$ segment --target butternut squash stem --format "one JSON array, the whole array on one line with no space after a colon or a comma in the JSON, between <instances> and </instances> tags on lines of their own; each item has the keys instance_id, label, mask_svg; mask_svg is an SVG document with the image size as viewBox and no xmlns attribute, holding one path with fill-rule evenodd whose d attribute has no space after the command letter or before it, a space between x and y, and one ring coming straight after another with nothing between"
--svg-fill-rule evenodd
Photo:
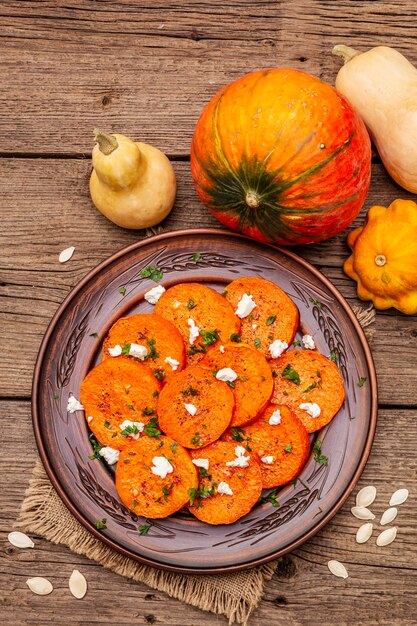
<instances>
[{"instance_id":1,"label":"butternut squash stem","mask_svg":"<svg viewBox=\"0 0 417 626\"><path fill-rule=\"evenodd\" d=\"M113 135L107 134L96 127L93 132L95 140L98 144L100 151L106 155L110 154L118 147L118 143L116 139Z\"/></svg>"},{"instance_id":2,"label":"butternut squash stem","mask_svg":"<svg viewBox=\"0 0 417 626\"><path fill-rule=\"evenodd\" d=\"M341 57L344 61L345 64L355 57L362 53L348 46L344 45L337 45L333 47L332 52L333 55Z\"/></svg>"}]
</instances>

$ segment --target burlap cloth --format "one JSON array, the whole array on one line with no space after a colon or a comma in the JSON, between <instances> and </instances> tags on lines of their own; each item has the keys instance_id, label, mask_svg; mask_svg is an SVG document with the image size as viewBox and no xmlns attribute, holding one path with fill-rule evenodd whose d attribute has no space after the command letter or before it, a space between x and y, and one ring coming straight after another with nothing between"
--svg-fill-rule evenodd
<instances>
[{"instance_id":1,"label":"burlap cloth","mask_svg":"<svg viewBox=\"0 0 417 626\"><path fill-rule=\"evenodd\" d=\"M60 499L49 480L40 460L37 460L21 509L19 518L15 524L16 528L35 534L58 544L66 545L76 553L84 555L111 570L117 573L147 585L170 596L206 611L224 615L229 619L229 623L247 624L250 616L262 598L265 582L272 578L277 563L273 562L240 572L221 575L187 575L172 573L142 565L116 552L91 535L71 514ZM363 328L369 327L374 322L375 310L371 308L354 307L354 311ZM368 340L372 337L372 330L367 329Z\"/></svg>"}]
</instances>

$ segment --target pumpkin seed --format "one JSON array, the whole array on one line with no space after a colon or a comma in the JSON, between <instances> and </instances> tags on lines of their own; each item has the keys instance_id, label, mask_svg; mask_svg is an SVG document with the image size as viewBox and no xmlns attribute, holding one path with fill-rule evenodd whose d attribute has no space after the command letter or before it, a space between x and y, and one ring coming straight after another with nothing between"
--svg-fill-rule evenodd
<instances>
[{"instance_id":1,"label":"pumpkin seed","mask_svg":"<svg viewBox=\"0 0 417 626\"><path fill-rule=\"evenodd\" d=\"M351 511L352 515L358 519L363 520L371 520L375 519L375 516L368 508L356 506L351 508Z\"/></svg>"},{"instance_id":2,"label":"pumpkin seed","mask_svg":"<svg viewBox=\"0 0 417 626\"><path fill-rule=\"evenodd\" d=\"M328 568L333 575L337 577L344 578L344 579L348 577L348 573L345 566L343 564L336 560L332 560L328 561Z\"/></svg>"},{"instance_id":3,"label":"pumpkin seed","mask_svg":"<svg viewBox=\"0 0 417 626\"><path fill-rule=\"evenodd\" d=\"M371 523L365 523L359 528L356 534L356 542L360 544L366 543L370 538L372 534L373 530L373 524Z\"/></svg>"},{"instance_id":4,"label":"pumpkin seed","mask_svg":"<svg viewBox=\"0 0 417 626\"><path fill-rule=\"evenodd\" d=\"M409 493L408 489L403 488L398 490L391 496L389 504L391 507L396 506L397 506L404 503L407 499L409 495Z\"/></svg>"},{"instance_id":5,"label":"pumpkin seed","mask_svg":"<svg viewBox=\"0 0 417 626\"><path fill-rule=\"evenodd\" d=\"M71 246L71 247L64 249L59 255L59 261L60 263L64 263L71 259L75 250L75 247Z\"/></svg>"},{"instance_id":6,"label":"pumpkin seed","mask_svg":"<svg viewBox=\"0 0 417 626\"><path fill-rule=\"evenodd\" d=\"M15 531L8 534L8 540L10 544L18 548L33 548L35 544L27 535L21 532Z\"/></svg>"},{"instance_id":7,"label":"pumpkin seed","mask_svg":"<svg viewBox=\"0 0 417 626\"><path fill-rule=\"evenodd\" d=\"M27 580L26 583L32 592L38 595L48 595L53 591L53 587L50 581L44 578L40 577L35 577Z\"/></svg>"},{"instance_id":8,"label":"pumpkin seed","mask_svg":"<svg viewBox=\"0 0 417 626\"><path fill-rule=\"evenodd\" d=\"M397 533L397 527L392 527L383 531L377 538L376 543L379 547L383 547L388 545L394 541L396 537Z\"/></svg>"},{"instance_id":9,"label":"pumpkin seed","mask_svg":"<svg viewBox=\"0 0 417 626\"><path fill-rule=\"evenodd\" d=\"M394 507L388 509L382 514L380 524L383 526L392 522L396 517L398 513L398 509Z\"/></svg>"},{"instance_id":10,"label":"pumpkin seed","mask_svg":"<svg viewBox=\"0 0 417 626\"><path fill-rule=\"evenodd\" d=\"M376 488L373 486L368 486L361 489L358 493L356 497L356 506L361 507L367 507L371 505L374 501L376 496Z\"/></svg>"},{"instance_id":11,"label":"pumpkin seed","mask_svg":"<svg viewBox=\"0 0 417 626\"><path fill-rule=\"evenodd\" d=\"M77 570L73 570L69 580L69 588L73 596L78 599L82 599L85 595L87 591L87 582L83 574Z\"/></svg>"}]
</instances>

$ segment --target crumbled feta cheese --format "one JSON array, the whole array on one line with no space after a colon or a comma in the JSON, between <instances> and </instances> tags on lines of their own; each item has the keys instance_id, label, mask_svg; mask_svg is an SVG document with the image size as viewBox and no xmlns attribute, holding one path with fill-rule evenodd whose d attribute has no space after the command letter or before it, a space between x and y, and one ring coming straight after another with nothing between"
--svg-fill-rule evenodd
<instances>
[{"instance_id":1,"label":"crumbled feta cheese","mask_svg":"<svg viewBox=\"0 0 417 626\"><path fill-rule=\"evenodd\" d=\"M247 317L253 310L257 305L253 300L253 296L244 293L238 304L235 314L241 319Z\"/></svg>"},{"instance_id":2,"label":"crumbled feta cheese","mask_svg":"<svg viewBox=\"0 0 417 626\"><path fill-rule=\"evenodd\" d=\"M197 411L197 407L194 405L189 403L185 403L184 406L188 413L193 416L195 415Z\"/></svg>"},{"instance_id":3,"label":"crumbled feta cheese","mask_svg":"<svg viewBox=\"0 0 417 626\"><path fill-rule=\"evenodd\" d=\"M262 463L267 464L272 464L274 459L274 457L270 455L266 455L268 456L261 457L261 459Z\"/></svg>"},{"instance_id":4,"label":"crumbled feta cheese","mask_svg":"<svg viewBox=\"0 0 417 626\"><path fill-rule=\"evenodd\" d=\"M216 375L216 379L226 382L234 382L238 377L238 376L234 370L230 368L223 368L218 371Z\"/></svg>"},{"instance_id":5,"label":"crumbled feta cheese","mask_svg":"<svg viewBox=\"0 0 417 626\"><path fill-rule=\"evenodd\" d=\"M148 354L148 350L146 346L140 345L135 343L131 343L130 346L129 352L129 356L131 356L137 358L143 361Z\"/></svg>"},{"instance_id":6,"label":"crumbled feta cheese","mask_svg":"<svg viewBox=\"0 0 417 626\"><path fill-rule=\"evenodd\" d=\"M109 348L108 351L111 357L117 357L121 355L122 353L122 347L118 344L113 347L114 348Z\"/></svg>"},{"instance_id":7,"label":"crumbled feta cheese","mask_svg":"<svg viewBox=\"0 0 417 626\"><path fill-rule=\"evenodd\" d=\"M169 364L174 371L177 370L177 369L179 365L179 361L176 360L168 356L167 358L166 356L165 362Z\"/></svg>"},{"instance_id":8,"label":"crumbled feta cheese","mask_svg":"<svg viewBox=\"0 0 417 626\"><path fill-rule=\"evenodd\" d=\"M233 493L230 487L226 482L222 481L218 484L217 490L217 494L218 493L222 495L228 495L232 496L234 494Z\"/></svg>"},{"instance_id":9,"label":"crumbled feta cheese","mask_svg":"<svg viewBox=\"0 0 417 626\"><path fill-rule=\"evenodd\" d=\"M223 353L225 352L225 349L223 345L220 345L219 348L220 352Z\"/></svg>"},{"instance_id":10,"label":"crumbled feta cheese","mask_svg":"<svg viewBox=\"0 0 417 626\"><path fill-rule=\"evenodd\" d=\"M155 305L165 291L165 288L161 285L157 285L145 293L144 297L150 304Z\"/></svg>"},{"instance_id":11,"label":"crumbled feta cheese","mask_svg":"<svg viewBox=\"0 0 417 626\"><path fill-rule=\"evenodd\" d=\"M209 459L203 458L192 459L192 463L198 467L204 468L207 471L209 468Z\"/></svg>"},{"instance_id":12,"label":"crumbled feta cheese","mask_svg":"<svg viewBox=\"0 0 417 626\"><path fill-rule=\"evenodd\" d=\"M152 459L153 466L151 468L152 473L159 476L163 479L167 476L168 473L172 473L174 468L173 467L166 457L162 456L157 456Z\"/></svg>"},{"instance_id":13,"label":"crumbled feta cheese","mask_svg":"<svg viewBox=\"0 0 417 626\"><path fill-rule=\"evenodd\" d=\"M280 340L276 340L270 344L269 349L270 353L273 358L277 358L278 357L288 348L288 344L287 343Z\"/></svg>"},{"instance_id":14,"label":"crumbled feta cheese","mask_svg":"<svg viewBox=\"0 0 417 626\"><path fill-rule=\"evenodd\" d=\"M200 330L195 324L194 320L190 317L188 320L188 326L190 327L189 336L189 342L192 346L193 345L199 334Z\"/></svg>"},{"instance_id":15,"label":"crumbled feta cheese","mask_svg":"<svg viewBox=\"0 0 417 626\"><path fill-rule=\"evenodd\" d=\"M281 423L281 414L279 409L276 409L271 415L269 419L269 424L272 425L277 425Z\"/></svg>"},{"instance_id":16,"label":"crumbled feta cheese","mask_svg":"<svg viewBox=\"0 0 417 626\"><path fill-rule=\"evenodd\" d=\"M99 452L100 456L102 456L109 465L113 465L114 464L118 461L120 453L121 452L108 446L106 447L102 447Z\"/></svg>"},{"instance_id":17,"label":"crumbled feta cheese","mask_svg":"<svg viewBox=\"0 0 417 626\"><path fill-rule=\"evenodd\" d=\"M128 436L133 438L134 439L139 439L141 431L142 433L145 427L145 424L141 422L126 420L124 420L120 426L121 431L122 431L130 426L131 428L136 427L139 432L130 434Z\"/></svg>"},{"instance_id":18,"label":"crumbled feta cheese","mask_svg":"<svg viewBox=\"0 0 417 626\"><path fill-rule=\"evenodd\" d=\"M299 405L299 408L306 411L312 418L316 418L321 415L321 410L318 404L314 403L304 403Z\"/></svg>"},{"instance_id":19,"label":"crumbled feta cheese","mask_svg":"<svg viewBox=\"0 0 417 626\"><path fill-rule=\"evenodd\" d=\"M226 462L227 467L228 466L235 467L247 467L249 464L250 458L249 456L245 456L246 451L244 447L242 446L236 446L235 449L235 453L236 457L237 458L232 461Z\"/></svg>"},{"instance_id":20,"label":"crumbled feta cheese","mask_svg":"<svg viewBox=\"0 0 417 626\"><path fill-rule=\"evenodd\" d=\"M302 342L305 348L310 350L314 350L316 348L315 343L312 336L310 335L304 335L302 338Z\"/></svg>"},{"instance_id":21,"label":"crumbled feta cheese","mask_svg":"<svg viewBox=\"0 0 417 626\"><path fill-rule=\"evenodd\" d=\"M93 419L93 416L88 416L87 420L89 424Z\"/></svg>"},{"instance_id":22,"label":"crumbled feta cheese","mask_svg":"<svg viewBox=\"0 0 417 626\"><path fill-rule=\"evenodd\" d=\"M72 395L68 397L67 408L67 412L72 413L76 412L74 411L84 410L83 406L77 399L74 395Z\"/></svg>"},{"instance_id":23,"label":"crumbled feta cheese","mask_svg":"<svg viewBox=\"0 0 417 626\"><path fill-rule=\"evenodd\" d=\"M258 326L256 323L253 323L252 326L253 330L256 330Z\"/></svg>"}]
</instances>

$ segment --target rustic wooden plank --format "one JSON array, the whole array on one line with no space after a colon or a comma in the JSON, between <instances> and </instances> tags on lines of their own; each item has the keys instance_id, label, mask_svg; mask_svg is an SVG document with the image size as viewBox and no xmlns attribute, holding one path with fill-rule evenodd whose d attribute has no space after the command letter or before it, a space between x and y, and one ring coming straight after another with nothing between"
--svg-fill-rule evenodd
<instances>
[{"instance_id":1,"label":"rustic wooden plank","mask_svg":"<svg viewBox=\"0 0 417 626\"><path fill-rule=\"evenodd\" d=\"M411 61L417 62L417 54L411 25L416 21L417 8L414 2L403 3L400 12L395 1L381 3L341 1L337 3L299 0L295 3L251 0L218 4L215 0L164 3L156 6L153 1L100 3L89 1L71 4L61 0L57 2L0 2L3 80L0 98L0 151L14 153L84 154L90 152L92 128L99 125L113 132L118 130L152 143L172 154L187 154L194 126L205 103L225 84L250 71L264 67L289 66L315 74L333 84L340 63L330 52L335 43L347 42L364 49L385 41L407 54Z\"/></svg>"},{"instance_id":2,"label":"rustic wooden plank","mask_svg":"<svg viewBox=\"0 0 417 626\"><path fill-rule=\"evenodd\" d=\"M89 198L88 185L90 162L86 160L67 160L3 159L0 177L4 206L0 244L3 255L0 272L1 317L0 340L2 359L0 366L0 394L4 396L29 396L31 379L38 347L51 317L71 288L93 267L117 250L143 237L144 231L126 231L113 225L94 209ZM377 315L374 355L379 375L381 401L385 403L415 404L413 373L417 367L417 336L416 319L391 312ZM160 229L165 231L196 226L219 226L217 222L200 203L194 190L188 162L174 162L179 185L176 206ZM351 303L356 303L354 283L341 272L341 266L348 253L343 234L323 244L300 248L298 252L317 266L336 284ZM375 164L373 168L372 190L365 205L388 202L399 195L397 187L390 183L382 166ZM58 263L58 253L70 245L76 245L76 252L70 262L64 265ZM16 360L17 342L24 346ZM363 219L364 210L354 224L360 223ZM405 193L401 197L413 197ZM405 361L410 367L404 368Z\"/></svg>"},{"instance_id":3,"label":"rustic wooden plank","mask_svg":"<svg viewBox=\"0 0 417 626\"><path fill-rule=\"evenodd\" d=\"M371 456L358 487L373 483L379 492L372 508L378 519L387 505L391 493L399 487L407 486L412 496L400 509L396 524L399 529L397 540L386 549L378 549L375 544L376 532L368 544L359 547L353 538L360 523L349 512L355 500L352 495L342 509L322 531L303 546L281 560L273 579L267 583L265 597L249 622L253 626L262 626L266 623L280 623L282 618L290 626L304 624L308 608L308 623L314 626L352 623L352 601L362 624L400 626L414 624L410 615L417 578L417 521L413 498L417 488L417 465L414 442L417 435L417 410L380 410L377 433ZM226 624L226 620L184 605L146 587L123 578L61 547L37 538L35 550L19 551L8 544L6 538L17 515L36 455L30 419L30 403L20 401L4 402L0 403L0 424L3 435L0 459L0 510L1 552L0 589L6 592L0 600L3 620L18 626L26 624L68 624L68 614L73 624L163 624L175 626ZM73 568L80 569L88 579L89 591L85 602L78 602L71 598L67 589L68 578ZM25 585L26 577L42 575L52 579L56 589L52 597L40 598L30 594ZM346 564L351 576L345 581L337 580L328 573L326 562L335 557ZM9 428L10 419L19 424L18 428Z\"/></svg>"}]
</instances>

